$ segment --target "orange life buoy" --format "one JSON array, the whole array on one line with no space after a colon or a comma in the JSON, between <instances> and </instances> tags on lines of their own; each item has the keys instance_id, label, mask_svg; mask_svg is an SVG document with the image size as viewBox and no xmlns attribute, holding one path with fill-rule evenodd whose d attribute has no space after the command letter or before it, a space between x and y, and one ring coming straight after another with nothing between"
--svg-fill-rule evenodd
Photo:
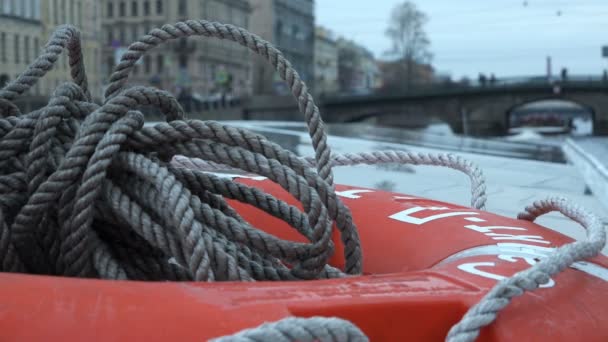
<instances>
[{"instance_id":1,"label":"orange life buoy","mask_svg":"<svg viewBox=\"0 0 608 342\"><path fill-rule=\"evenodd\" d=\"M226 283L159 283L94 280L12 274L0 274L1 311L0 328L3 341L46 340L80 341L91 340L202 341L291 316L305 317L328 316L344 318L354 323L373 341L427 341L444 339L450 327L499 280L529 267L555 248L573 240L566 236L528 221L512 219L464 207L402 194L337 185L336 192L352 211L365 255L363 276L326 280L286 282ZM480 341L571 341L575 340L604 341L608 340L608 326L605 322L608 305L608 257L598 256L585 262L576 263L535 292L517 299L503 311L495 323L481 330ZM273 234L286 239L300 240L301 236L286 227L285 223L240 202L230 202L245 219ZM297 202L277 185L262 178L237 177L236 181L260 188L296 206ZM343 260L336 256L331 264L343 267Z\"/></svg>"}]
</instances>

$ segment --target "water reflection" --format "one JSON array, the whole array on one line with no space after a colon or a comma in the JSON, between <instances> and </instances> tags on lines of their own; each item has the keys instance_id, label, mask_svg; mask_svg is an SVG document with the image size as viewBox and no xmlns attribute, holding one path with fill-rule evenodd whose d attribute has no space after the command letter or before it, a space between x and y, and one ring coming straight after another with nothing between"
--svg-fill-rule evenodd
<instances>
[{"instance_id":1,"label":"water reflection","mask_svg":"<svg viewBox=\"0 0 608 342\"><path fill-rule=\"evenodd\" d=\"M380 190L386 191L390 191L392 192L396 191L397 183L393 182L395 181L387 180L382 180L382 181L375 183L373 188Z\"/></svg>"}]
</instances>

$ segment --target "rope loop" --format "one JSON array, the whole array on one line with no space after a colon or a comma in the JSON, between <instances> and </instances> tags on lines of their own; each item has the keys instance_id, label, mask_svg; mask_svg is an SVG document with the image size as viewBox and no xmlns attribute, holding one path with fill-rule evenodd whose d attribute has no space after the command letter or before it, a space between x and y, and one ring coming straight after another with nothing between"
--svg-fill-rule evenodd
<instances>
[{"instance_id":1,"label":"rope loop","mask_svg":"<svg viewBox=\"0 0 608 342\"><path fill-rule=\"evenodd\" d=\"M63 25L56 28L46 45L42 54L37 57L30 66L14 80L0 90L0 99L12 101L28 90L54 66L63 51L67 49L69 61L70 73L73 80L82 90L88 100L92 100L89 92L83 57L81 48L80 31L72 25Z\"/></svg>"}]
</instances>

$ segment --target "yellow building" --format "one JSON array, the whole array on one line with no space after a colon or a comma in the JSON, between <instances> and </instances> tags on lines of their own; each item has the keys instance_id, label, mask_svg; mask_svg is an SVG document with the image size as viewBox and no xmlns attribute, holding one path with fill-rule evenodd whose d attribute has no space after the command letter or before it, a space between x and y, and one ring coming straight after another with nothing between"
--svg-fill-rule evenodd
<instances>
[{"instance_id":1,"label":"yellow building","mask_svg":"<svg viewBox=\"0 0 608 342\"><path fill-rule=\"evenodd\" d=\"M70 24L79 28L81 35L83 54L90 92L94 99L99 101L102 97L101 76L101 6L100 1L94 0L44 0L42 3L41 15L42 21L42 31L45 43L57 26L64 24ZM55 68L49 72L43 81L45 88L49 93L59 84L70 79L70 75L67 54L65 54L59 59Z\"/></svg>"},{"instance_id":2,"label":"yellow building","mask_svg":"<svg viewBox=\"0 0 608 342\"><path fill-rule=\"evenodd\" d=\"M148 52L138 63L129 77L130 83L156 86L178 95L184 92L202 100L208 99L221 93L232 96L241 97L251 94L251 63L248 50L233 42L223 41L213 38L193 37L166 43ZM245 28L249 27L251 8L248 1L242 0L102 0L103 28L102 48L103 54L103 73L106 80L130 44L156 27L188 19L203 19L236 25Z\"/></svg>"},{"instance_id":3,"label":"yellow building","mask_svg":"<svg viewBox=\"0 0 608 342\"><path fill-rule=\"evenodd\" d=\"M98 0L0 0L0 83L7 82L16 78L42 51L47 41L56 27L62 24L73 24L81 30L82 43L86 69L91 93L98 101L101 97L101 81L99 76L101 63L99 43L101 24ZM33 102L44 103L48 97L60 83L70 80L67 57L65 53L58 61L53 69L25 95Z\"/></svg>"},{"instance_id":4,"label":"yellow building","mask_svg":"<svg viewBox=\"0 0 608 342\"><path fill-rule=\"evenodd\" d=\"M3 85L10 81L15 79L27 66L40 51L43 44L41 40L42 30L40 0L35 1L25 0L20 1L8 0L2 0L0 3L0 85ZM29 93L33 95L41 95L45 91L38 85Z\"/></svg>"}]
</instances>

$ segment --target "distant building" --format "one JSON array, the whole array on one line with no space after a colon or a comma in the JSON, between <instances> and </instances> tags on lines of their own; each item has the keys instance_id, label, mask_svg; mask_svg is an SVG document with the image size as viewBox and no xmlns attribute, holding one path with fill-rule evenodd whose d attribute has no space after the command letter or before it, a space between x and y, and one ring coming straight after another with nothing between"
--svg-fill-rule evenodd
<instances>
[{"instance_id":1,"label":"distant building","mask_svg":"<svg viewBox=\"0 0 608 342\"><path fill-rule=\"evenodd\" d=\"M340 91L351 93L368 93L373 91L380 86L380 75L378 67L372 53L362 46L352 41L340 38L337 42L338 50L338 76Z\"/></svg>"},{"instance_id":2,"label":"distant building","mask_svg":"<svg viewBox=\"0 0 608 342\"><path fill-rule=\"evenodd\" d=\"M65 0L42 0L43 35L44 37L42 44L50 37L57 26L65 24L69 24L73 25L79 29L81 33L81 43L89 88L91 94L96 101L102 99L101 72L101 8L98 0L69 1ZM71 79L69 69L67 54L63 54L60 58L57 63L56 67L52 69L42 81L51 92L58 84Z\"/></svg>"},{"instance_id":3,"label":"distant building","mask_svg":"<svg viewBox=\"0 0 608 342\"><path fill-rule=\"evenodd\" d=\"M319 27L317 27L315 31L314 54L314 59L315 93L320 94L334 93L339 90L338 79L338 48L335 40L331 32L326 29Z\"/></svg>"},{"instance_id":4,"label":"distant building","mask_svg":"<svg viewBox=\"0 0 608 342\"><path fill-rule=\"evenodd\" d=\"M147 53L138 63L133 71L130 79L132 83L152 85L179 94L185 92L199 98L204 98L220 94L240 97L251 93L251 63L248 50L234 42L204 37L189 37L166 43ZM155 28L166 24L193 18L198 18L230 24L245 28L249 28L251 8L247 0L199 0L195 1L181 0L102 0L103 10L103 67L106 80L131 42L136 40Z\"/></svg>"},{"instance_id":5,"label":"distant building","mask_svg":"<svg viewBox=\"0 0 608 342\"><path fill-rule=\"evenodd\" d=\"M274 44L292 64L300 76L310 88L314 88L314 70L313 66L314 46L314 0L251 0L253 10L251 20L251 31L259 35ZM270 64L256 57L253 75L254 94L288 94L288 89Z\"/></svg>"},{"instance_id":6,"label":"distant building","mask_svg":"<svg viewBox=\"0 0 608 342\"><path fill-rule=\"evenodd\" d=\"M98 2L94 0L68 1L12 0L1 0L0 5L0 83L5 83L16 78L41 52L56 26L63 24L73 24L81 29L81 38L90 90L93 96L97 98L101 97L101 89L99 79L99 37L100 25L98 7ZM60 83L70 80L67 53L61 56L52 70L47 73L27 94L31 97L37 97L39 101L44 101Z\"/></svg>"},{"instance_id":7,"label":"distant building","mask_svg":"<svg viewBox=\"0 0 608 342\"><path fill-rule=\"evenodd\" d=\"M379 88L381 84L381 75L376 61L374 55L370 51L366 49L361 49L362 57L362 65L363 77L362 88L369 90L375 90Z\"/></svg>"}]
</instances>

